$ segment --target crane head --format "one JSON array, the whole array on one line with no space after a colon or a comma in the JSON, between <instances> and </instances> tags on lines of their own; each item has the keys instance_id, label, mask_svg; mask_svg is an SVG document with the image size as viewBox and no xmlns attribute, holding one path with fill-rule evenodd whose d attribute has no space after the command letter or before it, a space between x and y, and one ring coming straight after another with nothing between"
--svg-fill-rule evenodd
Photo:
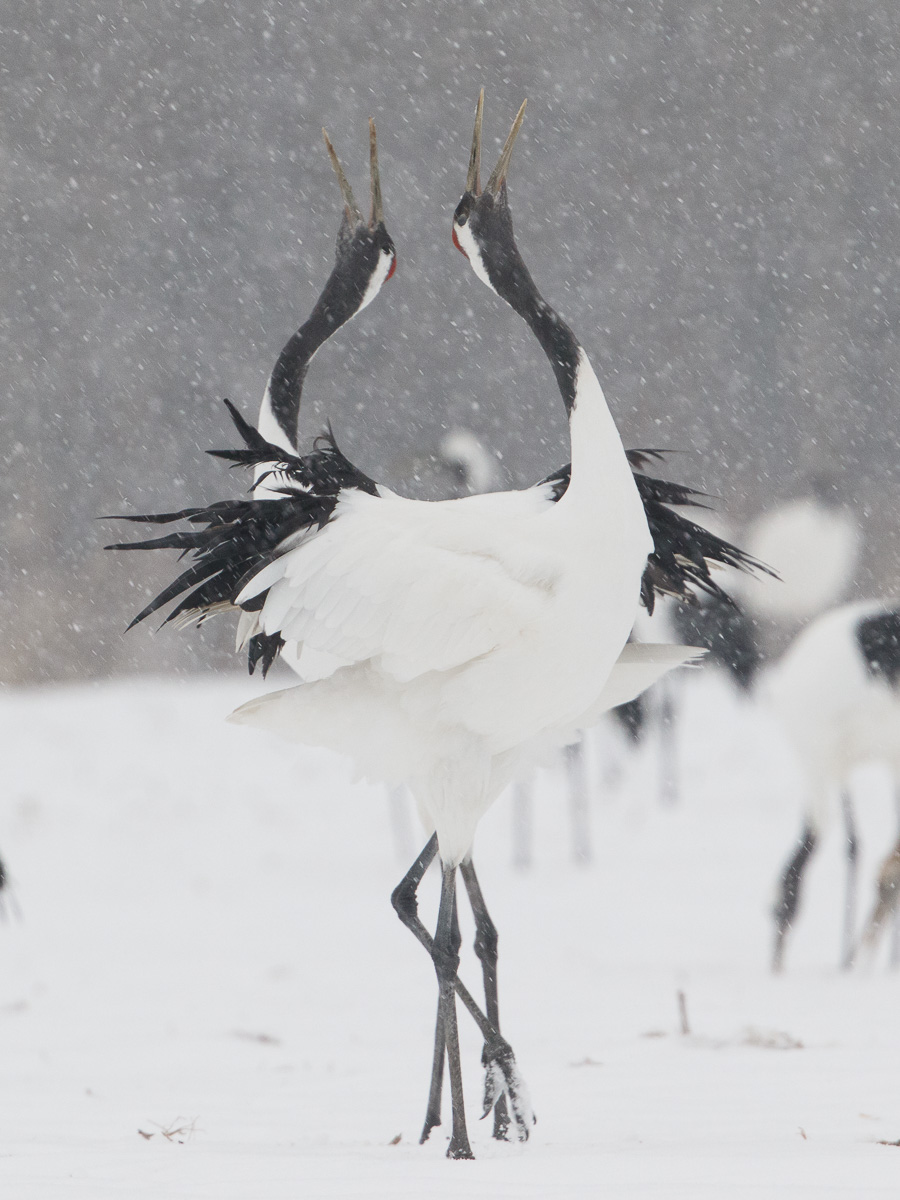
<instances>
[{"instance_id":1,"label":"crane head","mask_svg":"<svg viewBox=\"0 0 900 1200\"><path fill-rule=\"evenodd\" d=\"M374 299L381 287L394 274L398 257L394 244L385 227L374 120L369 119L371 214L367 222L358 206L349 183L326 131L322 131L326 146L340 186L344 208L337 240L335 273L347 281L359 302L354 311L359 311Z\"/></svg>"},{"instance_id":2,"label":"crane head","mask_svg":"<svg viewBox=\"0 0 900 1200\"><path fill-rule=\"evenodd\" d=\"M466 189L454 213L452 237L453 243L468 259L476 274L494 291L503 294L502 280L514 262L520 262L513 234L512 218L509 210L506 182L513 147L523 121L526 102L521 105L495 167L483 190L480 183L481 135L484 93L482 88L476 110L475 127L470 155Z\"/></svg>"}]
</instances>

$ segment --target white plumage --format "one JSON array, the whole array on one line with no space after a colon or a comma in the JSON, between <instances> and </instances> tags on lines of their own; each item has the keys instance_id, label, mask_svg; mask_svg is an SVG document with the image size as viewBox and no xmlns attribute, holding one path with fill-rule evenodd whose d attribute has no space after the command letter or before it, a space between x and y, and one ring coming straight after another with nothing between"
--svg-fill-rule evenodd
<instances>
[{"instance_id":1,"label":"white plumage","mask_svg":"<svg viewBox=\"0 0 900 1200\"><path fill-rule=\"evenodd\" d=\"M900 652L900 607L896 602L864 601L843 605L816 618L797 637L782 658L765 676L760 686L797 755L808 785L803 805L804 825L798 847L782 875L776 915L775 969L781 966L785 936L797 909L801 879L807 861L842 811L847 822L848 883L845 904L842 963L849 967L855 953L856 838L848 783L853 768L870 760L885 762L900 782L900 690L895 672ZM885 621L879 642L864 648L861 634L867 621ZM882 923L897 901L892 898L877 921ZM870 920L865 937L871 941L877 931Z\"/></svg>"},{"instance_id":2,"label":"white plumage","mask_svg":"<svg viewBox=\"0 0 900 1200\"><path fill-rule=\"evenodd\" d=\"M469 852L479 817L513 775L552 745L562 745L602 716L604 691L634 621L642 573L652 544L633 476L594 373L582 351L572 418L573 474L571 487L556 504L545 487L431 503L404 499L381 488L376 496L353 490L342 494L331 522L261 570L235 599L239 606L265 593L258 627L343 663L328 677L255 700L237 710L232 719L351 754L362 774L410 785L426 824L436 831L443 861L455 865ZM687 648L644 649L639 678L643 685L696 654ZM629 692L637 675L631 663L627 683L611 681L614 693Z\"/></svg>"},{"instance_id":3,"label":"white plumage","mask_svg":"<svg viewBox=\"0 0 900 1200\"><path fill-rule=\"evenodd\" d=\"M840 601L851 578L859 556L860 536L858 525L850 513L833 504L826 505L812 496L795 499L761 516L748 528L746 537L749 553L774 568L778 576L746 577L740 590L744 602L757 615L784 623L807 621Z\"/></svg>"},{"instance_id":4,"label":"white plumage","mask_svg":"<svg viewBox=\"0 0 900 1200\"><path fill-rule=\"evenodd\" d=\"M500 474L498 461L471 430L455 426L447 432L441 440L439 450L440 459L446 466L458 469L460 490L456 495L481 494L492 491L499 486Z\"/></svg>"},{"instance_id":5,"label":"white plumage","mask_svg":"<svg viewBox=\"0 0 900 1200\"><path fill-rule=\"evenodd\" d=\"M872 759L885 760L900 777L900 695L888 682L869 673L854 634L861 620L892 609L881 600L849 603L822 615L805 628L763 682L763 689L802 762L809 781L807 813L816 830L823 833L840 813L840 792L854 766Z\"/></svg>"}]
</instances>

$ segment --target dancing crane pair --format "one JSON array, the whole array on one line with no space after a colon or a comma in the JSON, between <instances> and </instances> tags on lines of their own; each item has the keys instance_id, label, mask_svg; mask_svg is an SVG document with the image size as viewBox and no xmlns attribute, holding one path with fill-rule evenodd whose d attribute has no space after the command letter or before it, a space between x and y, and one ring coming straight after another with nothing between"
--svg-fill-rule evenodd
<instances>
[{"instance_id":1,"label":"dancing crane pair","mask_svg":"<svg viewBox=\"0 0 900 1200\"><path fill-rule=\"evenodd\" d=\"M640 601L652 610L655 594L721 593L709 571L716 566L754 567L747 556L672 509L696 501L693 490L651 478L642 471L655 452L625 451L589 359L569 327L539 293L516 246L506 191L510 156L525 113L523 104L485 188L480 183L482 95L479 99L465 191L453 217L452 237L478 277L525 320L550 362L569 420L572 462L530 488L435 502L409 501L367 477L342 454L329 430L305 455L296 446L301 391L311 358L328 337L375 298L396 266L396 250L385 228L374 126L370 124L372 217L365 221L326 134L344 205L333 271L311 315L282 350L266 389L257 431L229 404L244 449L210 452L255 471L253 497L130 520L164 523L184 520L190 528L120 548L174 548L193 555L189 567L135 618L135 623L178 598L167 620L197 623L222 610L239 614L238 644L264 673L280 653L304 682L243 704L230 719L352 755L361 774L410 787L431 838L391 897L397 913L433 957L439 994L429 1099L422 1141L440 1121L445 1060L449 1069L452 1117L448 1156L469 1159L457 1025L457 995L484 1035L484 1115L494 1111L494 1136L527 1138L534 1119L512 1050L500 1031L497 983L497 938L471 860L478 820L511 779L671 669L698 656L691 647L626 644ZM485 996L483 1011L458 977L457 867L473 908ZM439 914L433 938L417 916L416 889L436 856L442 865Z\"/></svg>"}]
</instances>

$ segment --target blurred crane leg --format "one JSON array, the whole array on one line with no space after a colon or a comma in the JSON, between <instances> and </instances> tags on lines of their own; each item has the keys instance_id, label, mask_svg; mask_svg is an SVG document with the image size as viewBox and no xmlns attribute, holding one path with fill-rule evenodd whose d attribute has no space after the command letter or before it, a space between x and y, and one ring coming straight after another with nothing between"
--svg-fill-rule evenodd
<instances>
[{"instance_id":1,"label":"blurred crane leg","mask_svg":"<svg viewBox=\"0 0 900 1200\"><path fill-rule=\"evenodd\" d=\"M534 817L533 792L531 781L516 780L512 785L512 836L513 850L512 859L514 867L518 869L530 869L533 864Z\"/></svg>"},{"instance_id":2,"label":"blurred crane leg","mask_svg":"<svg viewBox=\"0 0 900 1200\"><path fill-rule=\"evenodd\" d=\"M564 748L564 754L571 822L572 856L574 862L579 865L587 865L592 859L592 852L590 832L587 767L584 741L583 736L579 741Z\"/></svg>"},{"instance_id":3,"label":"blurred crane leg","mask_svg":"<svg viewBox=\"0 0 900 1200\"><path fill-rule=\"evenodd\" d=\"M660 797L663 804L671 806L678 803L680 787L677 738L676 733L676 708L673 692L673 681L664 678L658 685L660 702L659 713L659 741Z\"/></svg>"},{"instance_id":4,"label":"blurred crane leg","mask_svg":"<svg viewBox=\"0 0 900 1200\"><path fill-rule=\"evenodd\" d=\"M845 850L847 865L842 941L841 969L848 970L853 964L855 939L854 935L858 885L858 868L859 846L852 800L848 792L844 791L841 796L841 801L845 830Z\"/></svg>"}]
</instances>

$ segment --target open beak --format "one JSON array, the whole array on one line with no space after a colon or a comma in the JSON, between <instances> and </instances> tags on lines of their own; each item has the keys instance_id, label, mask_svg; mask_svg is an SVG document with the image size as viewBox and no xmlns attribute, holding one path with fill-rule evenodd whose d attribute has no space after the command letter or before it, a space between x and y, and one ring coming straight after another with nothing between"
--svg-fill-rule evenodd
<instances>
[{"instance_id":1,"label":"open beak","mask_svg":"<svg viewBox=\"0 0 900 1200\"><path fill-rule=\"evenodd\" d=\"M521 105L505 143L499 159L485 187L485 191L496 197L506 180L513 147L524 119L526 100ZM466 185L466 191L477 197L481 194L480 175L484 89L481 89L476 110L475 124Z\"/></svg>"},{"instance_id":2,"label":"open beak","mask_svg":"<svg viewBox=\"0 0 900 1200\"><path fill-rule=\"evenodd\" d=\"M370 118L369 123L370 147L370 161L371 217L367 227L373 230L384 221L383 205L378 158L376 132L374 120ZM340 187L347 219L350 225L365 225L364 219L334 148L324 127L322 133Z\"/></svg>"},{"instance_id":3,"label":"open beak","mask_svg":"<svg viewBox=\"0 0 900 1200\"><path fill-rule=\"evenodd\" d=\"M509 167L513 147L523 122L527 100L522 103L505 143L499 159L486 185L486 191L496 196L505 183Z\"/></svg>"},{"instance_id":4,"label":"open beak","mask_svg":"<svg viewBox=\"0 0 900 1200\"><path fill-rule=\"evenodd\" d=\"M322 133L334 169L337 176L344 204L346 216L350 225L364 224L364 219L353 195L352 190L331 142L324 127Z\"/></svg>"},{"instance_id":5,"label":"open beak","mask_svg":"<svg viewBox=\"0 0 900 1200\"><path fill-rule=\"evenodd\" d=\"M481 193L480 180L480 167L484 94L485 89L481 88L476 109L475 124L466 185L466 191L476 196Z\"/></svg>"}]
</instances>

